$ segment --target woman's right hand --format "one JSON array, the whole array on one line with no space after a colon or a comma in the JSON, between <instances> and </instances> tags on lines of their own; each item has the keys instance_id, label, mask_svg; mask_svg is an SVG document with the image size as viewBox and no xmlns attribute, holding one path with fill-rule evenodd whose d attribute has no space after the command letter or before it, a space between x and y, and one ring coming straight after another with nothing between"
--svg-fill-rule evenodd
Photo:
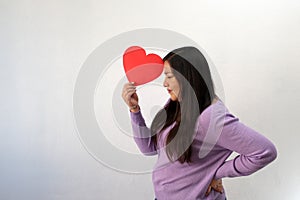
<instances>
[{"instance_id":1,"label":"woman's right hand","mask_svg":"<svg viewBox=\"0 0 300 200\"><path fill-rule=\"evenodd\" d=\"M124 84L122 92L122 97L125 102L129 107L131 111L136 112L139 110L138 101L138 97L136 93L136 86L133 85L135 84L130 82L125 84Z\"/></svg>"}]
</instances>

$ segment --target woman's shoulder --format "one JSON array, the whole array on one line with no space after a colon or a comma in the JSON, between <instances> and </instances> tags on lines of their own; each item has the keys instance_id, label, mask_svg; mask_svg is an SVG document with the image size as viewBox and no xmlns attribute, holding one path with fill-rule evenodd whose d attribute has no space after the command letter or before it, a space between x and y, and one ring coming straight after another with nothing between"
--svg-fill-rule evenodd
<instances>
[{"instance_id":1,"label":"woman's shoulder","mask_svg":"<svg viewBox=\"0 0 300 200\"><path fill-rule=\"evenodd\" d=\"M197 120L197 125L202 127L206 129L210 126L222 123L225 123L227 117L234 117L229 111L224 102L219 98L218 98L214 100L210 106L209 106L204 110L202 112L199 116Z\"/></svg>"}]
</instances>

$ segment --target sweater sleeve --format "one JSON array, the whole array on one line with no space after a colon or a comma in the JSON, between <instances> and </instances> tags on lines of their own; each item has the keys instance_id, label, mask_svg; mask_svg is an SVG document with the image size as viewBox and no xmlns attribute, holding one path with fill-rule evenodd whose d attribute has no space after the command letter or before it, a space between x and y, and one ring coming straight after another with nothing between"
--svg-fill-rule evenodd
<instances>
[{"instance_id":1,"label":"sweater sleeve","mask_svg":"<svg viewBox=\"0 0 300 200\"><path fill-rule=\"evenodd\" d=\"M153 140L151 138L151 133L150 129L146 126L145 121L142 115L141 111L135 112L137 113L130 112L131 121L134 138L135 141L140 150L144 155L148 156L155 155L157 154L157 150Z\"/></svg>"},{"instance_id":2,"label":"sweater sleeve","mask_svg":"<svg viewBox=\"0 0 300 200\"><path fill-rule=\"evenodd\" d=\"M234 158L234 159L226 161L219 167L215 175L215 179L218 179L226 177L231 177L246 176L251 174L255 172L264 167L274 160L277 156L277 152L275 146L265 137L256 131L245 125L239 121L239 119L230 114L227 113L224 119L223 129L219 138L216 144L229 150L237 152L239 155Z\"/></svg>"}]
</instances>

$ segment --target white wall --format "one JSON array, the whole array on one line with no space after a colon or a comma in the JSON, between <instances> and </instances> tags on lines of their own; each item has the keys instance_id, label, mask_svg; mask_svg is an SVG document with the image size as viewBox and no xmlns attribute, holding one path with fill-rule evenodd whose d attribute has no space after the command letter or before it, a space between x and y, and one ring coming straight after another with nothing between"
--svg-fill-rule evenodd
<instances>
[{"instance_id":1,"label":"white wall","mask_svg":"<svg viewBox=\"0 0 300 200\"><path fill-rule=\"evenodd\" d=\"M159 28L172 30L187 36L197 42L207 53L215 64L223 83L227 107L245 123L259 131L275 143L278 150L278 159L266 168L251 176L233 179L224 179L228 199L257 200L271 199L276 200L286 199L295 200L300 198L299 142L300 82L300 2L295 0L240 1L236 0L224 1L140 1L136 0L130 1L28 1L0 0L0 83L1 93L0 116L0 199L89 199L153 199L154 196L150 174L141 175L121 173L104 166L92 157L83 146L78 137L73 116L72 98L75 81L82 64L92 51L105 41L118 34L140 28Z\"/></svg>"}]
</instances>

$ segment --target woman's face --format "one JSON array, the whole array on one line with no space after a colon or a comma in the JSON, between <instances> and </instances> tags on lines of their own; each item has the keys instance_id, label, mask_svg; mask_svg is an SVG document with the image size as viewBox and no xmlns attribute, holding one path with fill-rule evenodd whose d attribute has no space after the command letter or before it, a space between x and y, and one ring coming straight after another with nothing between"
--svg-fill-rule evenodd
<instances>
[{"instance_id":1,"label":"woman's face","mask_svg":"<svg viewBox=\"0 0 300 200\"><path fill-rule=\"evenodd\" d=\"M163 85L165 87L167 87L167 89L170 95L170 98L173 100L171 101L175 101L181 98L179 98L180 90L180 86L178 81L174 75L170 66L168 62L166 62L168 61L164 62L164 71L165 77Z\"/></svg>"}]
</instances>

